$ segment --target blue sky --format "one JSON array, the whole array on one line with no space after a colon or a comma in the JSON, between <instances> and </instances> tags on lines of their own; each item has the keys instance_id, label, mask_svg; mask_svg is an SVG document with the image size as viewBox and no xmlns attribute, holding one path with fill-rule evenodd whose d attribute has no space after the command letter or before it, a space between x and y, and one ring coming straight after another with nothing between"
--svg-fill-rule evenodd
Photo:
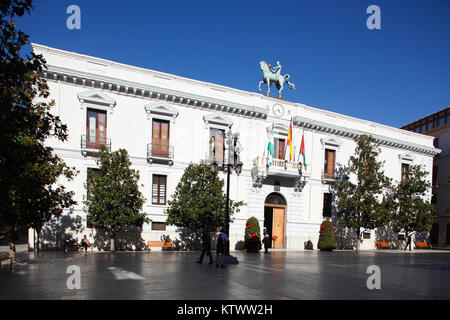
<instances>
[{"instance_id":1,"label":"blue sky","mask_svg":"<svg viewBox=\"0 0 450 320\"><path fill-rule=\"evenodd\" d=\"M246 0L210 1L196 0L187 1L169 0L164 1L144 0L115 1L111 0L34 0L34 11L17 21L19 28L29 35L32 42L146 68L257 93L261 74L258 62L264 60L274 65L278 59L283 66L282 73L289 73L297 89L284 88L284 99L396 127L409 123L450 105L450 0L444 0L333 0L284 1ZM70 30L66 27L67 7L74 4L81 8L81 30ZM370 16L365 10L371 5L379 5L381 12L381 30L369 30L365 23ZM276 95L276 88L272 86L272 95Z\"/></svg>"}]
</instances>

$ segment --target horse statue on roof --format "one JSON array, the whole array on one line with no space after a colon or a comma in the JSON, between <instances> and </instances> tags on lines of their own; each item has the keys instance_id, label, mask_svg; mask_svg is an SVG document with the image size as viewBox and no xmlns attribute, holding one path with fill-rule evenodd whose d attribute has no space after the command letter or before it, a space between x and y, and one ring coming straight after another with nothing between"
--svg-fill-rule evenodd
<instances>
[{"instance_id":1,"label":"horse statue on roof","mask_svg":"<svg viewBox=\"0 0 450 320\"><path fill-rule=\"evenodd\" d=\"M281 66L279 61L277 61L277 65L272 69L270 64L268 64L264 61L259 61L260 67L263 73L262 82L261 80L258 87L261 92L261 84L266 83L268 87L268 92L267 90L266 96L270 96L270 87L274 82L279 92L278 99L281 99L281 91L282 93L284 83L286 82L290 89L295 90L295 85L289 81L290 78L290 74L281 75Z\"/></svg>"}]
</instances>

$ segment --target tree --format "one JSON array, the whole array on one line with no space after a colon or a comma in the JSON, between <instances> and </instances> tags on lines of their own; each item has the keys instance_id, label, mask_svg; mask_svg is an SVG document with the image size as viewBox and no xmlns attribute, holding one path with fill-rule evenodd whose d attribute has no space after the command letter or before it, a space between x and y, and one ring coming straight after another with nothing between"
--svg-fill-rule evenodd
<instances>
[{"instance_id":1,"label":"tree","mask_svg":"<svg viewBox=\"0 0 450 320\"><path fill-rule=\"evenodd\" d=\"M213 173L209 164L203 161L198 164L191 163L185 170L183 175L177 186L174 194L172 200L168 201L168 208L166 212L168 215L167 224L188 229L193 232L197 232L201 229L212 230L220 226L224 226L226 222L226 196L222 190L225 183L219 178L217 173ZM245 204L241 201L237 202L230 200L229 207L230 218L235 212L239 212L239 207Z\"/></svg>"},{"instance_id":2,"label":"tree","mask_svg":"<svg viewBox=\"0 0 450 320\"><path fill-rule=\"evenodd\" d=\"M429 191L431 186L430 182L426 181L425 177L429 174L422 170L420 165L412 165L409 168L407 177L398 183L398 185L394 187L392 192L395 205L392 220L392 226L396 232L404 231L406 237L411 231L422 232L429 231L431 228L435 218L435 208L433 204L425 200L427 191Z\"/></svg>"},{"instance_id":3,"label":"tree","mask_svg":"<svg viewBox=\"0 0 450 320\"><path fill-rule=\"evenodd\" d=\"M87 217L96 228L102 228L106 230L110 237L110 248L111 252L115 251L115 238L119 231L124 230L133 226L141 226L149 221L145 214L140 212L144 204L145 200L139 189L138 183L139 179L139 172L130 168L131 162L125 149L120 149L114 152L109 152L106 146L100 146L99 158L97 162L100 167L97 174L92 176L87 180L86 187L89 196L85 203L88 213Z\"/></svg>"},{"instance_id":4,"label":"tree","mask_svg":"<svg viewBox=\"0 0 450 320\"><path fill-rule=\"evenodd\" d=\"M318 248L322 251L331 251L335 249L336 247L335 238L333 229L333 225L330 221L326 220L324 221L323 221L320 228L319 235Z\"/></svg>"},{"instance_id":5,"label":"tree","mask_svg":"<svg viewBox=\"0 0 450 320\"><path fill-rule=\"evenodd\" d=\"M45 67L45 61L41 55L36 55L32 52L24 54L29 43L27 35L15 28L14 18L31 12L32 7L31 0L7 0L0 3L0 139L0 222L10 227L11 231L10 238L14 241L14 231L21 227L32 227L38 232L38 238L43 225L53 217L61 214L64 209L77 203L72 200L73 192L69 192L58 182L60 178L72 179L76 170L67 166L45 143L50 138L62 141L67 141L67 129L58 116L54 116L50 111L55 102L49 99L49 89L45 80L40 78L40 74Z\"/></svg>"},{"instance_id":6,"label":"tree","mask_svg":"<svg viewBox=\"0 0 450 320\"><path fill-rule=\"evenodd\" d=\"M383 162L377 161L377 155L380 151L372 136L362 135L354 141L357 143L354 155L350 157L348 166L344 168L342 173L333 187L335 195L336 206L337 212L336 213L340 225L346 227L354 229L357 237L356 250L359 250L362 232L366 229L372 229L385 224L389 221L389 210L385 210L388 203L383 195L383 191L390 185L390 179L384 175L383 166Z\"/></svg>"}]
</instances>

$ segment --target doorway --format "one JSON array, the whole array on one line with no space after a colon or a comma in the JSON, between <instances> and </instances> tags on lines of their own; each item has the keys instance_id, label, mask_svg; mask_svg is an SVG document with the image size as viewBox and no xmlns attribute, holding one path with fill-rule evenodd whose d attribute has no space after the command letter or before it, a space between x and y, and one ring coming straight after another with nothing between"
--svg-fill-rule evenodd
<instances>
[{"instance_id":1,"label":"doorway","mask_svg":"<svg viewBox=\"0 0 450 320\"><path fill-rule=\"evenodd\" d=\"M271 248L285 248L285 221L286 205L286 201L282 195L277 193L272 193L265 199L264 210L264 227L267 232L272 239ZM274 237L276 238L274 241Z\"/></svg>"}]
</instances>

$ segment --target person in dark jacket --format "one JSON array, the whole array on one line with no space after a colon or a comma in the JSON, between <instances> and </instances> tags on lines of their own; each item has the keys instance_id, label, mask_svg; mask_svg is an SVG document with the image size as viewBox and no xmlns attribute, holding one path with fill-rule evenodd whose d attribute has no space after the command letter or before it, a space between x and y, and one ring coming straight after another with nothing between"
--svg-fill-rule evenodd
<instances>
[{"instance_id":1,"label":"person in dark jacket","mask_svg":"<svg viewBox=\"0 0 450 320\"><path fill-rule=\"evenodd\" d=\"M262 242L264 245L265 253L268 253L268 249L270 246L271 239L270 239L269 235L266 230L266 232L264 232L264 236Z\"/></svg>"},{"instance_id":2,"label":"person in dark jacket","mask_svg":"<svg viewBox=\"0 0 450 320\"><path fill-rule=\"evenodd\" d=\"M202 249L200 257L197 263L202 264L205 252L207 256L209 256L210 261L209 264L213 264L213 260L211 252L210 234L209 234L208 230L204 230L202 234Z\"/></svg>"},{"instance_id":3,"label":"person in dark jacket","mask_svg":"<svg viewBox=\"0 0 450 320\"><path fill-rule=\"evenodd\" d=\"M226 234L224 229L222 228L220 233L217 236L217 240L216 251L217 255L216 260L216 267L220 266L219 265L220 263L221 268L225 268L224 261L224 257L226 245L228 238Z\"/></svg>"}]
</instances>

